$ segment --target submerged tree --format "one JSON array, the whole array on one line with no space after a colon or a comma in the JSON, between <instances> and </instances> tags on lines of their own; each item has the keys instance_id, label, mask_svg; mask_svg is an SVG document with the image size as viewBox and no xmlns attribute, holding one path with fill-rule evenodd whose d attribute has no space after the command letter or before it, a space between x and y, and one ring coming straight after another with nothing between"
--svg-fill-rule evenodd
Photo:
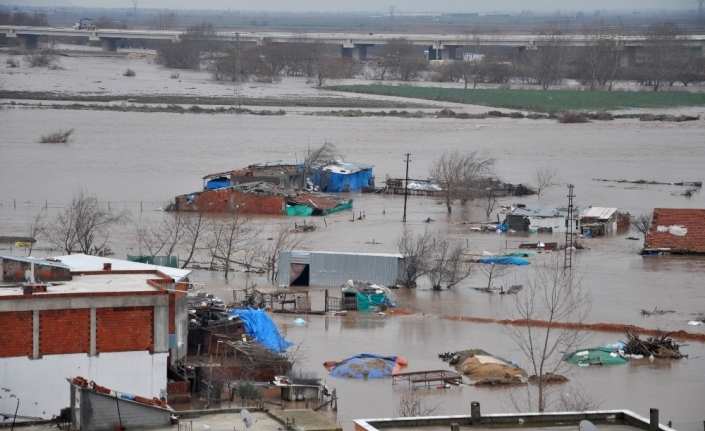
<instances>
[{"instance_id":1,"label":"submerged tree","mask_svg":"<svg viewBox=\"0 0 705 431\"><path fill-rule=\"evenodd\" d=\"M537 195L540 196L541 192L546 189L559 185L558 175L555 169L548 165L538 167L535 171L534 175L536 190Z\"/></svg>"},{"instance_id":2,"label":"submerged tree","mask_svg":"<svg viewBox=\"0 0 705 431\"><path fill-rule=\"evenodd\" d=\"M472 267L468 259L464 257L465 249L460 241L454 241L445 237L440 237L434 240L432 253L427 257L430 261L428 274L433 290L439 290L444 286L450 288L467 278L471 273Z\"/></svg>"},{"instance_id":3,"label":"submerged tree","mask_svg":"<svg viewBox=\"0 0 705 431\"><path fill-rule=\"evenodd\" d=\"M152 257L162 253L168 256L172 256L183 243L186 233L186 221L185 216L178 212L165 214L165 218L159 223L152 223L148 222L137 226L135 232L136 237L140 254L147 254Z\"/></svg>"},{"instance_id":4,"label":"submerged tree","mask_svg":"<svg viewBox=\"0 0 705 431\"><path fill-rule=\"evenodd\" d=\"M495 159L484 155L477 151L446 150L433 161L430 171L429 176L442 187L440 197L446 205L449 214L452 210L452 204L456 201L466 202L474 199L482 195L488 180L495 176Z\"/></svg>"},{"instance_id":5,"label":"submerged tree","mask_svg":"<svg viewBox=\"0 0 705 431\"><path fill-rule=\"evenodd\" d=\"M31 239L27 248L28 256L31 256L34 246L36 241L45 234L46 227L45 220L45 214L44 210L40 210L40 212L33 218L28 221L26 227L26 236Z\"/></svg>"},{"instance_id":6,"label":"submerged tree","mask_svg":"<svg viewBox=\"0 0 705 431\"><path fill-rule=\"evenodd\" d=\"M646 214L642 214L630 216L630 221L631 229L645 236L647 235L651 225L653 216L650 212Z\"/></svg>"},{"instance_id":7,"label":"submerged tree","mask_svg":"<svg viewBox=\"0 0 705 431\"><path fill-rule=\"evenodd\" d=\"M277 263L280 252L302 247L306 240L306 237L299 233L295 232L293 223L282 223L272 227L270 231L265 231L266 240L261 242L256 260L259 264L267 273L270 282L274 283L277 275Z\"/></svg>"},{"instance_id":8,"label":"submerged tree","mask_svg":"<svg viewBox=\"0 0 705 431\"><path fill-rule=\"evenodd\" d=\"M531 388L527 391L525 400L514 399L514 406L522 411L534 411L543 412L552 408L557 401L551 398L547 387L549 376L560 374L569 364L562 359L565 352L570 352L579 347L588 338L588 334L580 329L580 325L585 322L590 311L591 303L589 293L582 289L579 278L574 275L575 268L564 268L557 252L546 264L533 266L533 275L527 277L523 284L523 289L514 296L514 310L512 317L522 324L504 326L503 330L516 344L518 348L526 357L528 361L527 371L533 372Z\"/></svg>"},{"instance_id":9,"label":"submerged tree","mask_svg":"<svg viewBox=\"0 0 705 431\"><path fill-rule=\"evenodd\" d=\"M429 416L439 412L440 405L431 406L425 403L424 402L419 395L412 391L404 391L399 400L397 408L397 413L399 417L416 417Z\"/></svg>"},{"instance_id":10,"label":"submerged tree","mask_svg":"<svg viewBox=\"0 0 705 431\"><path fill-rule=\"evenodd\" d=\"M435 245L435 233L427 229L420 233L415 233L405 226L402 236L397 238L397 245L399 252L403 258L403 274L399 284L411 288L416 287L417 281L422 277L428 274L431 269L429 264L428 257L433 253Z\"/></svg>"},{"instance_id":11,"label":"submerged tree","mask_svg":"<svg viewBox=\"0 0 705 431\"><path fill-rule=\"evenodd\" d=\"M110 207L100 203L97 197L84 189L79 189L74 194L71 203L57 214L56 218L49 224L45 230L48 241L60 248L65 252L69 254L76 252L88 254L102 254L107 251L106 244L111 230L117 226L124 225L130 219L128 210L113 211Z\"/></svg>"}]
</instances>

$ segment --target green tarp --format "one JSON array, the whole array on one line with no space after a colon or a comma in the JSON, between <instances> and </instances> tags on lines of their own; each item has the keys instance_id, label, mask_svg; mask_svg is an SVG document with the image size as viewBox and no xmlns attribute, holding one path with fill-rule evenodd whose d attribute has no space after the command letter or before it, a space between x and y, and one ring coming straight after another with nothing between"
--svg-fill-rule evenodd
<instances>
[{"instance_id":1,"label":"green tarp","mask_svg":"<svg viewBox=\"0 0 705 431\"><path fill-rule=\"evenodd\" d=\"M160 256L138 255L128 255L127 258L128 261L143 263L153 265L163 266L167 267L178 268L178 256Z\"/></svg>"},{"instance_id":2,"label":"green tarp","mask_svg":"<svg viewBox=\"0 0 705 431\"><path fill-rule=\"evenodd\" d=\"M351 199L348 203L341 204L329 210L323 212L325 216L325 214L329 214L348 209L352 209L353 207L353 202Z\"/></svg>"},{"instance_id":3,"label":"green tarp","mask_svg":"<svg viewBox=\"0 0 705 431\"><path fill-rule=\"evenodd\" d=\"M379 307L388 300L385 294L366 294L357 292L356 294L358 306L358 311L368 312L372 311L374 307Z\"/></svg>"},{"instance_id":4,"label":"green tarp","mask_svg":"<svg viewBox=\"0 0 705 431\"><path fill-rule=\"evenodd\" d=\"M287 204L286 213L289 216L310 216L313 212L313 208L303 205L296 205L292 206Z\"/></svg>"},{"instance_id":5,"label":"green tarp","mask_svg":"<svg viewBox=\"0 0 705 431\"><path fill-rule=\"evenodd\" d=\"M615 365L628 363L628 359L621 355L616 351L606 348L589 348L578 350L564 360L572 363L584 366L589 365Z\"/></svg>"}]
</instances>

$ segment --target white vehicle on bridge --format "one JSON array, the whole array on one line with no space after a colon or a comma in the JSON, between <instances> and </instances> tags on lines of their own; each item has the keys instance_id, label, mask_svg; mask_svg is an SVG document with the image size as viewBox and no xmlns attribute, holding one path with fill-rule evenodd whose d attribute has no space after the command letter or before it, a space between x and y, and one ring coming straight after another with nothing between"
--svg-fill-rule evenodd
<instances>
[{"instance_id":1,"label":"white vehicle on bridge","mask_svg":"<svg viewBox=\"0 0 705 431\"><path fill-rule=\"evenodd\" d=\"M97 27L93 24L92 23L92 19L88 18L83 18L78 21L78 22L74 24L73 28L77 30L97 30Z\"/></svg>"}]
</instances>

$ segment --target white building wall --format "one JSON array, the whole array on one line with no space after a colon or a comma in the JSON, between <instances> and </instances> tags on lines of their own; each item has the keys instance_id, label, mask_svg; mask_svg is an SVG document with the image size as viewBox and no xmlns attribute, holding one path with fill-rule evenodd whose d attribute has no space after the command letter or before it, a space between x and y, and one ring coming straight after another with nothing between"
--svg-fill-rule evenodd
<instances>
[{"instance_id":1,"label":"white building wall","mask_svg":"<svg viewBox=\"0 0 705 431\"><path fill-rule=\"evenodd\" d=\"M167 379L166 373L168 352L151 354L145 351L133 352L103 353L92 357L85 354L49 355L33 360L26 357L0 358L0 401L0 412L15 412L18 397L20 400L18 415L49 419L59 414L61 409L70 406L70 387L66 379L81 376L102 386L119 391L150 398L160 396L160 390L166 391Z\"/></svg>"},{"instance_id":2,"label":"white building wall","mask_svg":"<svg viewBox=\"0 0 705 431\"><path fill-rule=\"evenodd\" d=\"M529 217L530 223L530 229L537 229L541 227L546 228L550 227L555 232L563 233L567 231L565 224L565 217L538 218Z\"/></svg>"}]
</instances>

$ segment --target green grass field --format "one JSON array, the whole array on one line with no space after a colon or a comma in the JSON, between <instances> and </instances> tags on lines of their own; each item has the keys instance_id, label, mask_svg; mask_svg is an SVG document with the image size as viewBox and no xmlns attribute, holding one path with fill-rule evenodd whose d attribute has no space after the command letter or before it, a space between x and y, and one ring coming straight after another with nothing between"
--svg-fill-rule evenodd
<instances>
[{"instance_id":1,"label":"green grass field","mask_svg":"<svg viewBox=\"0 0 705 431\"><path fill-rule=\"evenodd\" d=\"M332 90L403 97L470 104L501 108L541 112L577 110L582 111L608 111L632 108L660 108L690 106L705 106L705 93L667 92L643 91L645 92L605 91L541 90L483 89L457 89L425 87L373 85L328 86L327 88Z\"/></svg>"}]
</instances>

